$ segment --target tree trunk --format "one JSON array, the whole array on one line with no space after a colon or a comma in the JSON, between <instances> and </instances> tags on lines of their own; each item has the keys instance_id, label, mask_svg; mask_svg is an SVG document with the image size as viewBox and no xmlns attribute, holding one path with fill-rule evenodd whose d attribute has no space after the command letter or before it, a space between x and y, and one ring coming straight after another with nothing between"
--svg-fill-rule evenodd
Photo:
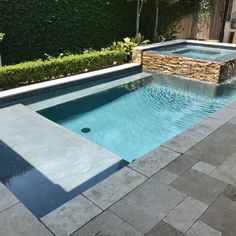
<instances>
[{"instance_id":1,"label":"tree trunk","mask_svg":"<svg viewBox=\"0 0 236 236\"><path fill-rule=\"evenodd\" d=\"M157 42L158 38L158 31L159 17L159 0L155 0L156 8L156 13L155 24L153 37L153 41L156 42Z\"/></svg>"},{"instance_id":2,"label":"tree trunk","mask_svg":"<svg viewBox=\"0 0 236 236\"><path fill-rule=\"evenodd\" d=\"M140 21L140 0L137 0L137 5L136 20L136 37L139 33Z\"/></svg>"},{"instance_id":3,"label":"tree trunk","mask_svg":"<svg viewBox=\"0 0 236 236\"><path fill-rule=\"evenodd\" d=\"M220 42L223 42L224 38L225 29L225 25L227 20L228 11L229 11L230 0L226 0L224 7L224 12L222 21L222 25L220 34L219 39Z\"/></svg>"},{"instance_id":4,"label":"tree trunk","mask_svg":"<svg viewBox=\"0 0 236 236\"><path fill-rule=\"evenodd\" d=\"M136 24L136 35L137 37L140 32L140 20L141 14L143 7L144 1L146 0L137 0L137 9Z\"/></svg>"}]
</instances>

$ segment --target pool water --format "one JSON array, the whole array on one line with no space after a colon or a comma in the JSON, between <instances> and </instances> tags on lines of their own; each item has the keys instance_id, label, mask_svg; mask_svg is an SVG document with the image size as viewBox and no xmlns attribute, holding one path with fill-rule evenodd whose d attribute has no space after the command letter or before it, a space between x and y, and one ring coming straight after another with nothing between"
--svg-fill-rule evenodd
<instances>
[{"instance_id":1,"label":"pool water","mask_svg":"<svg viewBox=\"0 0 236 236\"><path fill-rule=\"evenodd\" d=\"M142 85L134 83L118 87L93 95L39 111L39 113L66 128L80 134L123 158L126 161L131 162L140 157L201 120L209 115L227 103L236 98L236 89L231 85L224 93L216 97L202 96L202 94L192 93L169 86L158 83L158 79L151 79ZM86 132L82 132L82 130L87 127Z\"/></svg>"},{"instance_id":2,"label":"pool water","mask_svg":"<svg viewBox=\"0 0 236 236\"><path fill-rule=\"evenodd\" d=\"M209 51L205 50L189 49L183 49L185 50L176 51L175 54L178 54L186 57L195 58L211 59L214 56L218 54L220 54L220 52Z\"/></svg>"},{"instance_id":3,"label":"pool water","mask_svg":"<svg viewBox=\"0 0 236 236\"><path fill-rule=\"evenodd\" d=\"M177 44L165 46L160 47L155 49L156 48L146 51L148 52L173 56L184 57L203 60L211 61L216 62L223 62L231 60L236 58L236 49L218 45L204 45L193 43L177 43Z\"/></svg>"}]
</instances>

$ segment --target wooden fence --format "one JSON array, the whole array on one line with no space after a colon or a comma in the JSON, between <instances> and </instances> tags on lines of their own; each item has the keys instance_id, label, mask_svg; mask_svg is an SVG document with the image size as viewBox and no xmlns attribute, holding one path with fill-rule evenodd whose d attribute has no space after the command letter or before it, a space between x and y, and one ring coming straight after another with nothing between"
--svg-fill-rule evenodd
<instances>
[{"instance_id":1,"label":"wooden fence","mask_svg":"<svg viewBox=\"0 0 236 236\"><path fill-rule=\"evenodd\" d=\"M177 37L178 38L192 39L207 40L212 40L217 41L219 40L222 27L224 12L224 8L225 0L215 0L215 4L214 5L211 9L210 14L207 16L200 17L192 15L190 15L186 16L183 20L176 25Z\"/></svg>"}]
</instances>

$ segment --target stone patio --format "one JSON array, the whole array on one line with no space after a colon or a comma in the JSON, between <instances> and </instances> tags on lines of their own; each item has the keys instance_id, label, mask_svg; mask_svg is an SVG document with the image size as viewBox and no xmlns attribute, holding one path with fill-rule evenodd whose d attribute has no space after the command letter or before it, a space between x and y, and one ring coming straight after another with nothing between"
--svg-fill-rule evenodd
<instances>
[{"instance_id":1,"label":"stone patio","mask_svg":"<svg viewBox=\"0 0 236 236\"><path fill-rule=\"evenodd\" d=\"M13 236L63 235L82 236L186 236L236 236L236 103L232 103L195 126L175 137L128 166L117 172L52 212L40 219L36 219L12 194L4 185L0 185L0 235Z\"/></svg>"}]
</instances>

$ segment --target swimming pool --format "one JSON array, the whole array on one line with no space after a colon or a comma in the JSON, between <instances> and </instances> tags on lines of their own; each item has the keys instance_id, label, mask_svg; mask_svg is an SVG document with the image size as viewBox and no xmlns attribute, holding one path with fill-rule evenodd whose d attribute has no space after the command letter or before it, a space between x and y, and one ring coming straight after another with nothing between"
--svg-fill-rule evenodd
<instances>
[{"instance_id":1,"label":"swimming pool","mask_svg":"<svg viewBox=\"0 0 236 236\"><path fill-rule=\"evenodd\" d=\"M19 92L18 100L15 96L4 99L3 106L7 100L7 107L0 109L0 180L36 217L41 218L109 176L134 160L139 158L175 135L190 127L222 106L236 98L236 87L234 83L218 85L203 83L162 74L139 72L135 70L132 74L111 77L106 74L99 78L86 75L86 80L89 76L89 83L70 83L57 88L53 87L47 92L32 91L28 97Z\"/></svg>"},{"instance_id":2,"label":"swimming pool","mask_svg":"<svg viewBox=\"0 0 236 236\"><path fill-rule=\"evenodd\" d=\"M40 114L68 129L73 131L100 145L129 162L131 162L198 122L229 102L236 98L236 91L234 85L222 85L217 88L217 96L212 96L207 93L203 94L200 90L204 87L205 92L213 89L212 85L206 85L202 83L192 84L194 82L187 80L179 79L179 84L177 81L166 84L168 79L157 76L137 81L120 86L76 100L55 106L39 111ZM185 87L181 85L180 81L184 81ZM187 87L196 88L186 90Z\"/></svg>"}]
</instances>

